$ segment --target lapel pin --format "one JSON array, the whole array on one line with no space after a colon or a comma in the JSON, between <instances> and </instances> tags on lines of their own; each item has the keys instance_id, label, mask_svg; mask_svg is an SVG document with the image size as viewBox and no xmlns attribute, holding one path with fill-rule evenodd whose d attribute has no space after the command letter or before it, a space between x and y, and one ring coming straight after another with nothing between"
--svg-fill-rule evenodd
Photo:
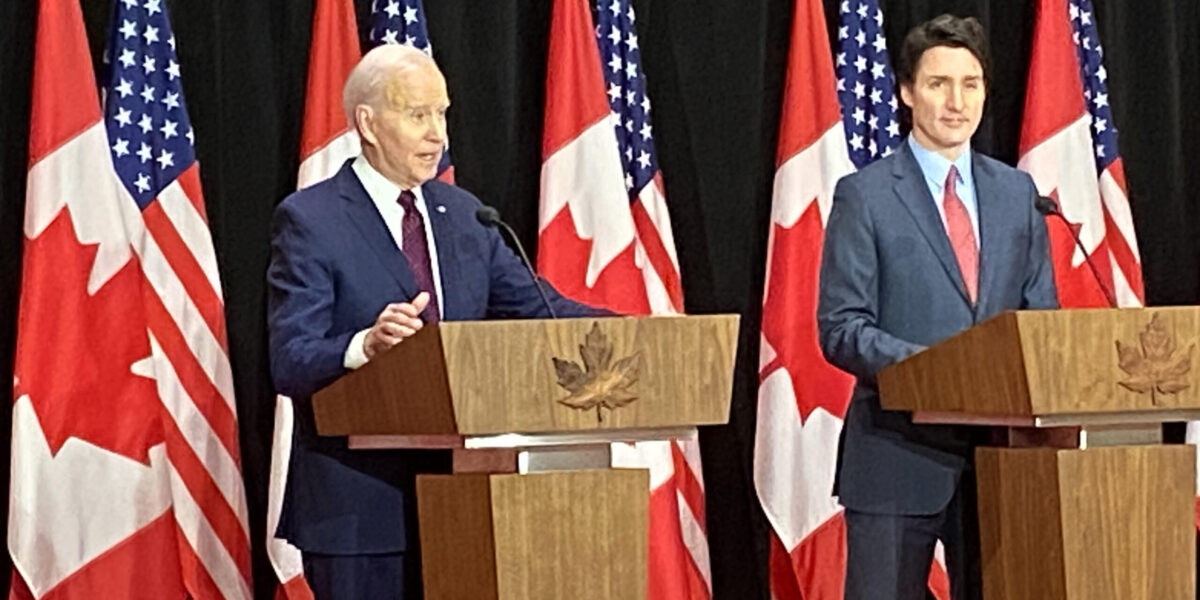
<instances>
[{"instance_id":1,"label":"lapel pin","mask_svg":"<svg viewBox=\"0 0 1200 600\"><path fill-rule=\"evenodd\" d=\"M446 209L444 205L437 205L435 210L439 213L445 213Z\"/></svg>"}]
</instances>

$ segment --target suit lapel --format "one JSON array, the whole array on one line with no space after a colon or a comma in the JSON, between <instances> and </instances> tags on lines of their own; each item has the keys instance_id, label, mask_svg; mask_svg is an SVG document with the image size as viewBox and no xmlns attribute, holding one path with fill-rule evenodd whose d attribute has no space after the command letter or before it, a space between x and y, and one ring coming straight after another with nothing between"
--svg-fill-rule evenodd
<instances>
[{"instance_id":1,"label":"suit lapel","mask_svg":"<svg viewBox=\"0 0 1200 600\"><path fill-rule=\"evenodd\" d=\"M893 174L897 179L893 190L913 218L925 238L930 245L946 273L952 280L964 301L969 302L964 281L943 223L931 196L923 174L907 143L901 141L893 168Z\"/></svg>"},{"instance_id":2,"label":"suit lapel","mask_svg":"<svg viewBox=\"0 0 1200 600\"><path fill-rule=\"evenodd\" d=\"M383 219L348 162L338 174L344 209L349 217L361 234L364 241L371 248L383 267L382 270L394 278L408 298L414 297L418 290L406 258L396 244Z\"/></svg>"},{"instance_id":3,"label":"suit lapel","mask_svg":"<svg viewBox=\"0 0 1200 600\"><path fill-rule=\"evenodd\" d=\"M446 206L436 186L422 185L422 191L436 248L438 264L438 276L441 282L442 295L441 300L443 319L454 319L459 314L458 307L452 300L464 296L455 289L460 279L459 253L455 251L455 231Z\"/></svg>"},{"instance_id":4,"label":"suit lapel","mask_svg":"<svg viewBox=\"0 0 1200 600\"><path fill-rule=\"evenodd\" d=\"M993 262L995 258L1002 255L999 245L1002 241L1001 228L997 225L1003 221L1002 195L999 182L989 168L972 153L975 196L978 209L980 244L979 269L979 288L976 308L978 314L986 314L984 304L994 284L996 266Z\"/></svg>"}]
</instances>

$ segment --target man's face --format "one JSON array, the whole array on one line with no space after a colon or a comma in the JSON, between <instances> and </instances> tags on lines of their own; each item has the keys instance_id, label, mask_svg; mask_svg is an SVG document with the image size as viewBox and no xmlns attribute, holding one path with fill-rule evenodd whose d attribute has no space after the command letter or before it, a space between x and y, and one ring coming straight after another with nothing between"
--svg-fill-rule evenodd
<instances>
[{"instance_id":1,"label":"man's face","mask_svg":"<svg viewBox=\"0 0 1200 600\"><path fill-rule=\"evenodd\" d=\"M967 48L936 46L923 52L918 62L912 83L901 85L901 98L911 108L913 116L913 135L923 147L937 152L952 160L958 156L978 127L984 105L986 93L982 65Z\"/></svg>"},{"instance_id":2,"label":"man's face","mask_svg":"<svg viewBox=\"0 0 1200 600\"><path fill-rule=\"evenodd\" d=\"M405 189L415 187L435 177L438 165L447 142L446 117L449 101L445 80L434 65L423 65L409 70L385 82L383 107L373 110L366 107L368 111L361 121L360 131L364 139L373 149L368 156L374 166L386 177Z\"/></svg>"}]
</instances>

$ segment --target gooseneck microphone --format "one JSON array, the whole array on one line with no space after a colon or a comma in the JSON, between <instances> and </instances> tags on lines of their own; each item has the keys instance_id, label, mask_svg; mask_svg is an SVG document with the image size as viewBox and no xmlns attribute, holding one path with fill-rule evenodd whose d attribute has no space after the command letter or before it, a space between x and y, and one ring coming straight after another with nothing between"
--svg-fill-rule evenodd
<instances>
[{"instance_id":1,"label":"gooseneck microphone","mask_svg":"<svg viewBox=\"0 0 1200 600\"><path fill-rule=\"evenodd\" d=\"M476 211L476 217L479 222L486 227L496 227L506 232L516 248L522 263L526 268L550 316L554 319L558 318L541 284L541 280L534 270L530 261L516 233L500 218L500 214L495 208L484 205Z\"/></svg>"},{"instance_id":2,"label":"gooseneck microphone","mask_svg":"<svg viewBox=\"0 0 1200 600\"><path fill-rule=\"evenodd\" d=\"M1082 252L1086 262L1093 276L1103 293L1110 307L1117 308L1117 302L1114 295L1105 283L1091 257L1076 231L1060 210L1057 202L1052 198L1045 196L1038 196L1034 202L1036 210L1044 216L1055 216L1063 222L1078 247Z\"/></svg>"}]
</instances>

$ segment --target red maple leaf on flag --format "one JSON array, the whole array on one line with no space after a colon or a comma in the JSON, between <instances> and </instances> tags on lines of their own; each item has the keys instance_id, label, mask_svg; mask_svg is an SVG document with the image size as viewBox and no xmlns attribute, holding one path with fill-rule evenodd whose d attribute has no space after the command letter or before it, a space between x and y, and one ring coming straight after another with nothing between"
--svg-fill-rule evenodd
<instances>
[{"instance_id":1,"label":"red maple leaf on flag","mask_svg":"<svg viewBox=\"0 0 1200 600\"><path fill-rule=\"evenodd\" d=\"M82 244L77 238L68 209L64 208L40 235L26 242L22 303L19 329L38 332L37 338L25 338L14 369L22 392L28 394L52 453L57 453L69 437L78 438L148 465L148 448L163 441L162 427L156 426L161 413L154 380L134 373L131 365L151 355L142 308L143 283L137 260L133 257L92 295L86 291L99 244Z\"/></svg>"},{"instance_id":2,"label":"red maple leaf on flag","mask_svg":"<svg viewBox=\"0 0 1200 600\"><path fill-rule=\"evenodd\" d=\"M791 379L802 423L818 406L839 419L845 416L855 378L826 362L819 346L816 316L818 298L817 287L810 283L819 279L821 248L823 233L818 203L814 202L792 227L773 226L774 241L769 269L771 279L763 309L763 334L776 353L775 358L761 370L761 378L767 377L778 368L786 369Z\"/></svg>"}]
</instances>

